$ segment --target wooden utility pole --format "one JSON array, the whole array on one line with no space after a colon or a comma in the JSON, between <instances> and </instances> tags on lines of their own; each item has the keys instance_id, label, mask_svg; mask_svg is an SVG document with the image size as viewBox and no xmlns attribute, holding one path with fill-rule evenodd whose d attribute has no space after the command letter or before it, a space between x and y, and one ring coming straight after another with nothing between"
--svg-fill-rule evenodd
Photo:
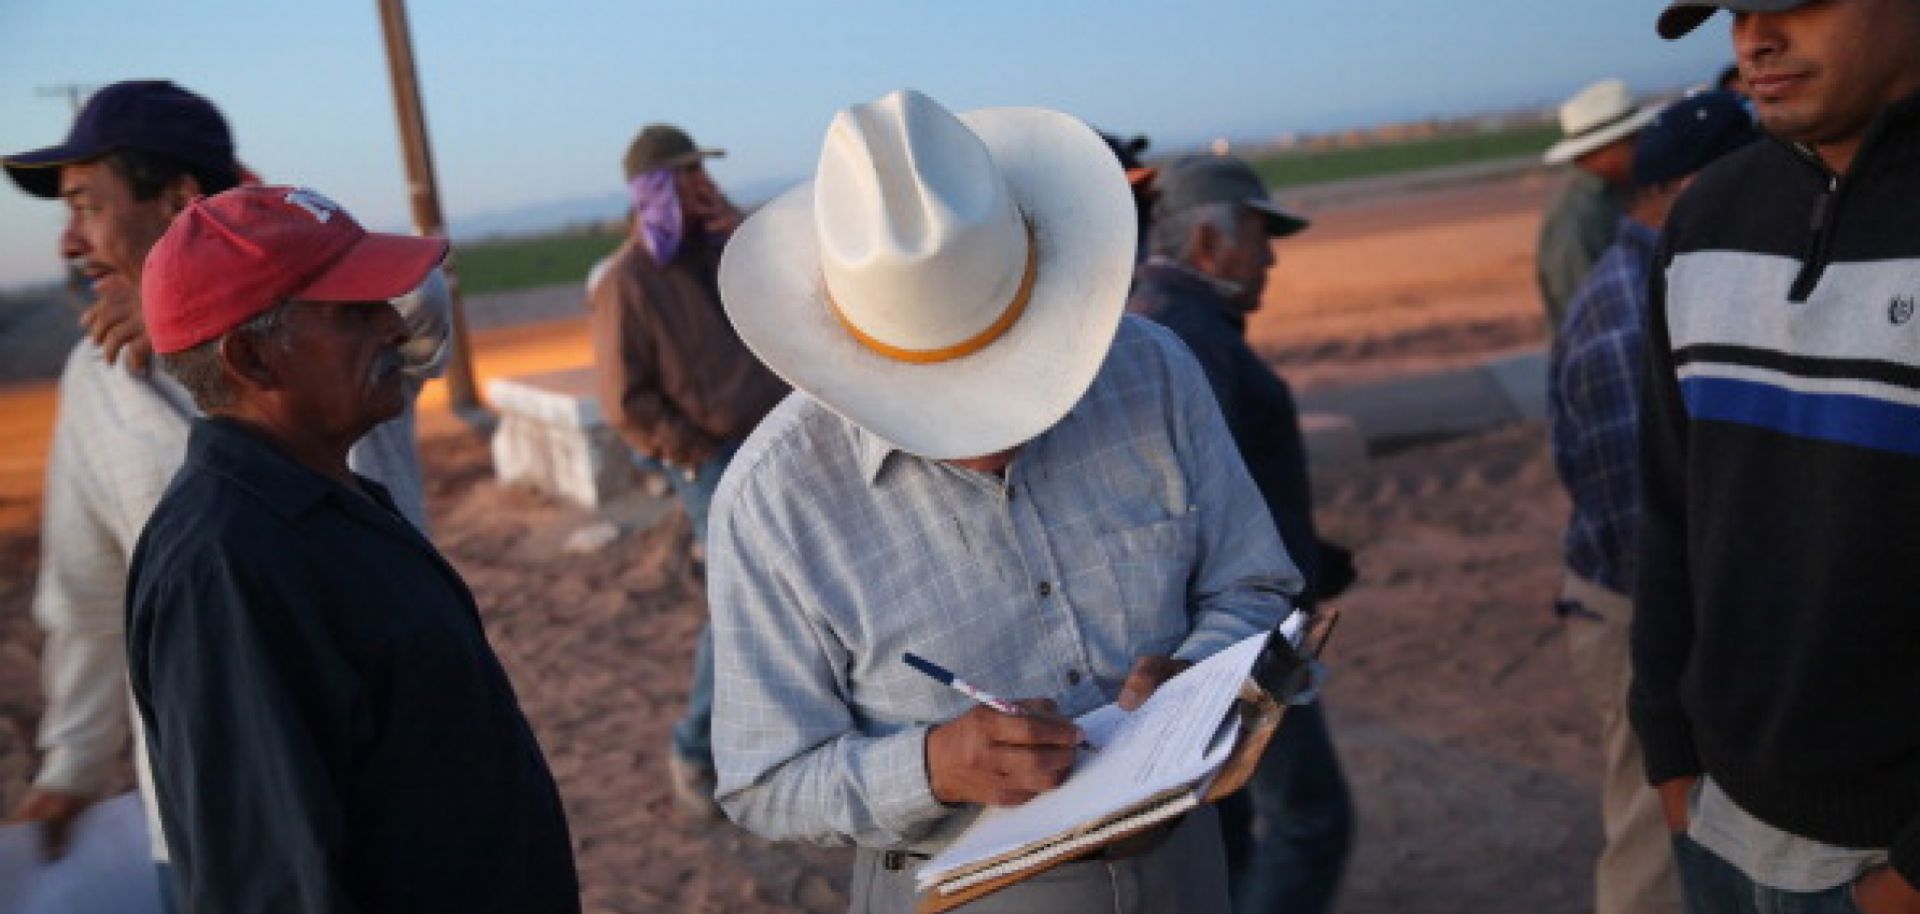
<instances>
[{"instance_id":1,"label":"wooden utility pole","mask_svg":"<svg viewBox=\"0 0 1920 914\"><path fill-rule=\"evenodd\" d=\"M35 91L36 96L46 98L64 98L69 102L71 110L77 115L86 100L98 86L93 84L71 83L59 83L48 85L36 86Z\"/></svg>"},{"instance_id":2,"label":"wooden utility pole","mask_svg":"<svg viewBox=\"0 0 1920 914\"><path fill-rule=\"evenodd\" d=\"M433 166L404 0L376 0L382 22L415 229L422 235L446 235ZM455 414L477 428L490 429L493 419L480 400L475 386L461 292L451 253L444 267L451 296L451 351L445 374L450 402Z\"/></svg>"}]
</instances>

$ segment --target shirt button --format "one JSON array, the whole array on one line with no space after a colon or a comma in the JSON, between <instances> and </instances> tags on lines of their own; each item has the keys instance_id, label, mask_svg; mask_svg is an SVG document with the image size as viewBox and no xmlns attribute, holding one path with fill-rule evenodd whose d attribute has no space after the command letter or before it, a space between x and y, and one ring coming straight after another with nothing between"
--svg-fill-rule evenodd
<instances>
[{"instance_id":1,"label":"shirt button","mask_svg":"<svg viewBox=\"0 0 1920 914\"><path fill-rule=\"evenodd\" d=\"M1046 581L1041 581L1037 586L1037 590L1039 595L1044 598L1050 595L1052 591L1052 586L1050 582Z\"/></svg>"},{"instance_id":2,"label":"shirt button","mask_svg":"<svg viewBox=\"0 0 1920 914\"><path fill-rule=\"evenodd\" d=\"M1067 676L1068 684L1077 686L1083 677L1078 670L1069 670Z\"/></svg>"}]
</instances>

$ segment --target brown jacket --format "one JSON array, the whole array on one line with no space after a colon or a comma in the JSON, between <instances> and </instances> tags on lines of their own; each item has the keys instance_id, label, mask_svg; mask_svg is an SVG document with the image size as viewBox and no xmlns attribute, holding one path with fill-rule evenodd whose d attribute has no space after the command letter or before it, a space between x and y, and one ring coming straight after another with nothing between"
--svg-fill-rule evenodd
<instances>
[{"instance_id":1,"label":"brown jacket","mask_svg":"<svg viewBox=\"0 0 1920 914\"><path fill-rule=\"evenodd\" d=\"M589 296L599 398L608 422L638 451L679 466L695 466L745 438L766 413L785 396L789 388L751 354L728 321L717 293L718 248L690 237L670 264L658 265L646 249L630 239L622 245Z\"/></svg>"}]
</instances>

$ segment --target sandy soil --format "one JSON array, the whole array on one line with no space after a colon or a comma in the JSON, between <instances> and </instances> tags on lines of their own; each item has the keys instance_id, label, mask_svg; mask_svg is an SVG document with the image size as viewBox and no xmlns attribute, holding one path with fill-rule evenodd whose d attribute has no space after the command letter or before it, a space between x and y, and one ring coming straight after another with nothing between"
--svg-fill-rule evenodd
<instances>
[{"instance_id":1,"label":"sandy soil","mask_svg":"<svg viewBox=\"0 0 1920 914\"><path fill-rule=\"evenodd\" d=\"M1589 862L1599 846L1597 728L1565 674L1564 647L1547 606L1558 576L1557 534L1565 511L1537 425L1519 425L1370 461L1320 488L1324 533L1356 547L1363 578L1342 604L1347 618L1334 643L1329 710L1360 808L1360 831L1341 910L1348 912L1575 912L1588 910ZM591 518L536 494L494 484L482 442L447 430L423 442L434 522L442 547L475 588L491 633L550 757L570 811L588 910L599 912L834 911L843 909L845 851L768 845L725 825L688 822L671 808L661 748L684 695L689 649L703 610L684 555L685 525L677 511L586 556L566 553L561 542ZM1303 387L1390 375L1540 341L1540 321L1531 291L1530 244L1545 183L1526 176L1492 185L1347 205L1319 213L1315 231L1281 245L1282 268L1252 329L1256 341ZM33 763L29 748L40 702L29 608L37 545L32 497L19 495L0 516L0 806L16 800ZM551 358L575 345L564 320L514 337Z\"/></svg>"}]
</instances>

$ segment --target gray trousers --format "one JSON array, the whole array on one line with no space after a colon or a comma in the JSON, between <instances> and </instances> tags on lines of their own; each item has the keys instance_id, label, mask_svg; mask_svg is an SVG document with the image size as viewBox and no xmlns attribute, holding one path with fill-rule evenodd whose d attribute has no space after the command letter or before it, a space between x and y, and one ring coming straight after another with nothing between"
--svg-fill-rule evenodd
<instances>
[{"instance_id":1,"label":"gray trousers","mask_svg":"<svg viewBox=\"0 0 1920 914\"><path fill-rule=\"evenodd\" d=\"M1069 863L955 909L966 914L1174 914L1227 914L1230 910L1225 862L1215 809L1209 805L1190 812L1154 850L1123 860L1092 860ZM884 851L862 848L855 855L849 904L851 914L910 914L919 901L914 891L914 860L898 871L884 868Z\"/></svg>"}]
</instances>

